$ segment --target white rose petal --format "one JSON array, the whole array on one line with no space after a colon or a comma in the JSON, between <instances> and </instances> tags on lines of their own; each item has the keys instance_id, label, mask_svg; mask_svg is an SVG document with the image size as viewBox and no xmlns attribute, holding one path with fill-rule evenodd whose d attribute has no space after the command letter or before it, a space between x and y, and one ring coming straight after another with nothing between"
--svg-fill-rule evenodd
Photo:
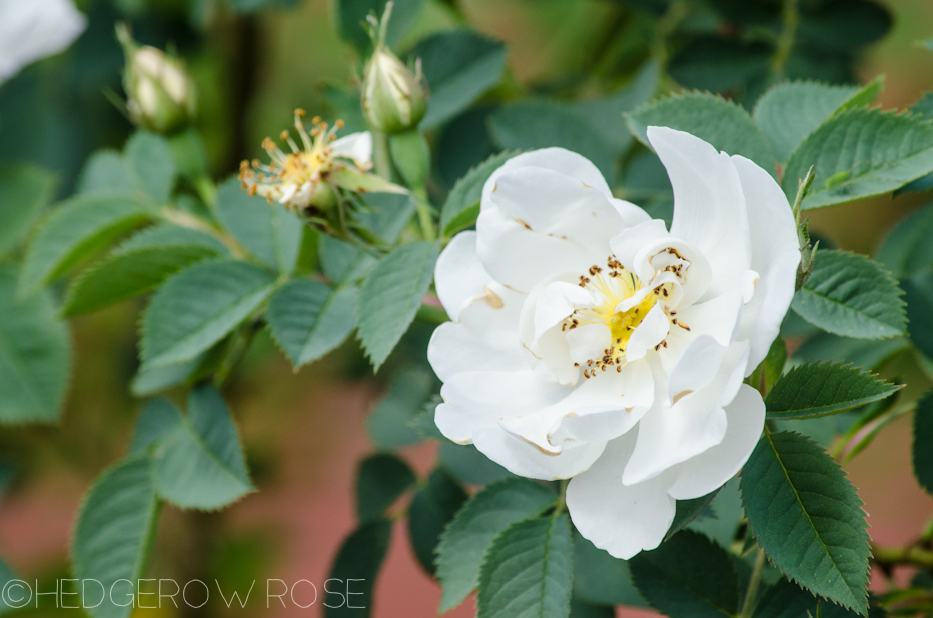
<instances>
[{"instance_id":1,"label":"white rose petal","mask_svg":"<svg viewBox=\"0 0 933 618\"><path fill-rule=\"evenodd\" d=\"M567 505L576 528L598 546L623 559L660 544L673 519L675 500L705 496L737 473L756 444L765 422L761 394L741 382L765 356L791 301L799 255L794 221L788 202L772 177L745 158L728 156L688 133L650 126L648 136L671 177L676 202L671 230L634 205L614 198L597 168L581 156L555 147L516 156L494 172L484 186L476 231L458 234L440 256L435 273L438 296L453 321L438 327L428 347L428 359L444 384L434 419L442 433L454 442L474 444L484 454L517 475L548 480L572 478L567 491Z\"/></svg>"},{"instance_id":2,"label":"white rose petal","mask_svg":"<svg viewBox=\"0 0 933 618\"><path fill-rule=\"evenodd\" d=\"M60 53L69 47L86 28L87 20L75 7L71 0L0 0L0 84L18 73L25 66L43 58Z\"/></svg>"}]
</instances>

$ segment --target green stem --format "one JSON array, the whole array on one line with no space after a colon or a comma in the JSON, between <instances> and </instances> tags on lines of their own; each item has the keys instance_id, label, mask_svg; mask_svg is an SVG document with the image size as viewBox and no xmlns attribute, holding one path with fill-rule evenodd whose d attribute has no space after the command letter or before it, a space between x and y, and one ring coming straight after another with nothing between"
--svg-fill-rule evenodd
<instances>
[{"instance_id":1,"label":"green stem","mask_svg":"<svg viewBox=\"0 0 933 618\"><path fill-rule=\"evenodd\" d=\"M905 565L914 566L922 568L929 568L933 567L933 551L928 550L914 545L905 547L884 547L873 544L871 549L872 553L872 560L878 565L890 567L898 565Z\"/></svg>"},{"instance_id":2,"label":"green stem","mask_svg":"<svg viewBox=\"0 0 933 618\"><path fill-rule=\"evenodd\" d=\"M795 37L800 18L798 6L799 0L784 0L782 16L783 24L782 30L778 39L776 50L772 62L772 71L779 79L784 77L786 64L792 52Z\"/></svg>"},{"instance_id":3,"label":"green stem","mask_svg":"<svg viewBox=\"0 0 933 618\"><path fill-rule=\"evenodd\" d=\"M669 59L667 49L668 40L673 34L680 23L689 12L689 7L687 1L680 0L672 3L666 12L657 23L657 27L652 46L652 55L658 63L661 70L665 70Z\"/></svg>"},{"instance_id":4,"label":"green stem","mask_svg":"<svg viewBox=\"0 0 933 618\"><path fill-rule=\"evenodd\" d=\"M739 617L740 618L751 618L764 568L766 560L766 555L763 549L759 548L758 552Z\"/></svg>"},{"instance_id":5,"label":"green stem","mask_svg":"<svg viewBox=\"0 0 933 618\"><path fill-rule=\"evenodd\" d=\"M372 131L374 140L373 147L373 160L376 174L388 181L391 181L391 159L387 134L374 130Z\"/></svg>"},{"instance_id":6,"label":"green stem","mask_svg":"<svg viewBox=\"0 0 933 618\"><path fill-rule=\"evenodd\" d=\"M230 376L237 363L240 361L248 349L255 335L262 324L257 320L244 326L237 335L221 364L215 374L213 382L215 387L219 390Z\"/></svg>"},{"instance_id":7,"label":"green stem","mask_svg":"<svg viewBox=\"0 0 933 618\"><path fill-rule=\"evenodd\" d=\"M217 216L216 205L216 188L212 180L207 176L199 176L193 183L196 192L210 212L216 217Z\"/></svg>"},{"instance_id":8,"label":"green stem","mask_svg":"<svg viewBox=\"0 0 933 618\"><path fill-rule=\"evenodd\" d=\"M415 203L422 235L424 240L432 242L437 239L437 233L435 229L433 219L434 211L428 203L425 187L421 186L412 189L412 193Z\"/></svg>"},{"instance_id":9,"label":"green stem","mask_svg":"<svg viewBox=\"0 0 933 618\"><path fill-rule=\"evenodd\" d=\"M569 484L569 479L562 479L560 482L560 497L554 512L555 517L563 513L566 509L566 496L567 488Z\"/></svg>"}]
</instances>

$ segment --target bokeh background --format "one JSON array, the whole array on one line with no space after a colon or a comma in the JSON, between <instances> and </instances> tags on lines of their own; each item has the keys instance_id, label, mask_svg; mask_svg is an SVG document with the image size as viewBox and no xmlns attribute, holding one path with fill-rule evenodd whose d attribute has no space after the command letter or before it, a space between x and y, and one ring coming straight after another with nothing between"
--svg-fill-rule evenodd
<instances>
[{"instance_id":1,"label":"bokeh background","mask_svg":"<svg viewBox=\"0 0 933 618\"><path fill-rule=\"evenodd\" d=\"M205 139L215 178L227 177L242 158L254 155L262 138L288 125L292 108L329 111L324 88L352 86L356 64L352 51L335 33L333 8L327 0L296 0L262 13L238 14L220 7L199 15L186 0L89 0L77 3L89 18L89 28L69 52L33 65L0 88L0 162L30 160L59 173L61 196L70 194L86 156L100 147L120 147L133 128L106 96L121 91L122 53L112 33L115 21L129 20L139 41L160 46L174 45L196 78L200 94L199 130ZM216 515L164 509L151 577L220 581L244 590L257 579L256 595L262 595L266 578L323 583L336 548L353 526L355 463L374 448L366 437L365 418L385 389L385 376L372 376L354 341L296 374L270 341L260 336L224 392L239 424L258 492ZM129 383L136 370L136 328L141 302L129 302L73 321L74 369L62 423L56 427L4 427L0 432L0 456L17 464L11 488L0 503L0 554L21 577L47 583L69 574L67 547L81 496L101 470L124 454L140 402L130 394ZM459 0L458 8L477 29L509 44L507 89L547 93L602 70L594 61L606 29L628 23L634 38L639 32L628 11L612 0ZM910 471L909 418L901 418L846 467L867 508L873 540L883 544L905 543L916 537L933 512L933 502L917 485ZM908 107L933 86L933 53L916 42L933 38L933 4L928 0L879 0L895 18L888 35L858 52L854 76L863 83L885 73L887 87L878 102L886 109ZM894 199L884 198L814 213L811 228L839 247L873 254L885 234L908 212L924 204L924 196L906 195ZM416 563L399 521L377 586L375 617L404 618L435 615L440 591ZM451 28L461 17L443 0L427 0L409 37L413 41L430 32ZM430 442L402 451L418 473L430 471L437 445ZM254 609L252 615L277 616L319 615L320 602L310 610ZM249 610L226 610L215 600L191 616L251 615ZM924 377L902 374L915 364L894 360L886 373L922 384ZM473 616L472 600L447 615ZM650 616L651 612L619 609L619 617ZM183 615L165 609L138 611L138 615ZM22 615L58 615L70 610L33 610Z\"/></svg>"}]
</instances>

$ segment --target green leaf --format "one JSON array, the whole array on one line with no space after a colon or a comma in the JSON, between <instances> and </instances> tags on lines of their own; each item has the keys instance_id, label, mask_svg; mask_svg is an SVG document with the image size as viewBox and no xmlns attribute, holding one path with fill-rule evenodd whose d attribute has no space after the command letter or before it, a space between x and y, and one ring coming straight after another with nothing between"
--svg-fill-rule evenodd
<instances>
[{"instance_id":1,"label":"green leaf","mask_svg":"<svg viewBox=\"0 0 933 618\"><path fill-rule=\"evenodd\" d=\"M177 171L173 157L165 138L159 135L138 130L127 142L124 151L124 163L131 185L144 193L160 205L169 202Z\"/></svg>"},{"instance_id":2,"label":"green leaf","mask_svg":"<svg viewBox=\"0 0 933 618\"><path fill-rule=\"evenodd\" d=\"M320 358L340 345L352 331L355 326L353 311L358 289L352 286L333 289L322 283L306 279L301 279L290 282L276 291L271 299L266 319L275 340L289 358L295 370Z\"/></svg>"},{"instance_id":3,"label":"green leaf","mask_svg":"<svg viewBox=\"0 0 933 618\"><path fill-rule=\"evenodd\" d=\"M422 405L420 411L408 419L405 424L414 431L423 440L437 440L443 443L447 440L437 427L434 420L436 407L442 402L440 395L438 394L429 398L426 403ZM454 475L459 477L454 471Z\"/></svg>"},{"instance_id":4,"label":"green leaf","mask_svg":"<svg viewBox=\"0 0 933 618\"><path fill-rule=\"evenodd\" d=\"M430 475L426 483L413 497L408 509L408 524L409 536L415 555L422 567L433 576L435 572L435 552L444 529L467 500L467 495L461 486L443 468L437 468Z\"/></svg>"},{"instance_id":5,"label":"green leaf","mask_svg":"<svg viewBox=\"0 0 933 618\"><path fill-rule=\"evenodd\" d=\"M9 488L16 472L16 466L11 462L0 459L0 500L2 498Z\"/></svg>"},{"instance_id":6,"label":"green leaf","mask_svg":"<svg viewBox=\"0 0 933 618\"><path fill-rule=\"evenodd\" d=\"M765 137L749 115L740 107L717 96L706 93L690 92L683 95L669 97L642 107L626 115L629 128L638 139L650 147L647 138L647 126L663 126L688 132L708 142L718 150L748 158L773 175L776 175L774 156Z\"/></svg>"},{"instance_id":7,"label":"green leaf","mask_svg":"<svg viewBox=\"0 0 933 618\"><path fill-rule=\"evenodd\" d=\"M155 294L142 319L141 359L145 367L157 367L189 360L210 347L246 319L269 297L274 288L275 278L262 268L243 262L231 260L218 260L198 263L172 276Z\"/></svg>"},{"instance_id":8,"label":"green leaf","mask_svg":"<svg viewBox=\"0 0 933 618\"><path fill-rule=\"evenodd\" d=\"M508 470L493 461L477 450L475 446L456 444L444 438L438 453L438 460L449 472L462 482L474 485L485 485L514 476Z\"/></svg>"},{"instance_id":9,"label":"green leaf","mask_svg":"<svg viewBox=\"0 0 933 618\"><path fill-rule=\"evenodd\" d=\"M360 212L356 216L359 223L380 238L387 244L394 245L405 226L410 220L415 208L413 200L407 195L380 193L365 194L363 198L370 210ZM368 273L377 260L362 249L326 235L321 235L318 249L319 259L323 272L335 283L356 282Z\"/></svg>"},{"instance_id":10,"label":"green leaf","mask_svg":"<svg viewBox=\"0 0 933 618\"><path fill-rule=\"evenodd\" d=\"M718 618L735 615L738 611L740 596L738 577L733 560L724 549L700 533L684 530L665 542L656 550L641 553L628 561L633 581L644 598L655 608L673 618Z\"/></svg>"},{"instance_id":11,"label":"green leaf","mask_svg":"<svg viewBox=\"0 0 933 618\"><path fill-rule=\"evenodd\" d=\"M804 287L795 294L792 304L794 311L811 323L828 332L848 337L869 339L893 337L904 333L907 325L904 303L900 297L902 293L891 276L875 262L863 256L841 251L818 251L814 267Z\"/></svg>"},{"instance_id":12,"label":"green leaf","mask_svg":"<svg viewBox=\"0 0 933 618\"><path fill-rule=\"evenodd\" d=\"M125 194L96 194L75 197L59 205L40 223L28 248L21 273L20 290L22 294L31 293L68 271L81 261L97 253L122 235L152 219L154 212L151 206Z\"/></svg>"},{"instance_id":13,"label":"green leaf","mask_svg":"<svg viewBox=\"0 0 933 618\"><path fill-rule=\"evenodd\" d=\"M146 402L137 421L129 450L131 456L142 455L146 454L159 440L182 424L182 417L176 406L166 399L156 398Z\"/></svg>"},{"instance_id":14,"label":"green leaf","mask_svg":"<svg viewBox=\"0 0 933 618\"><path fill-rule=\"evenodd\" d=\"M328 595L328 602L324 610L324 618L358 617L369 617L373 607L373 591L378 573L388 549L391 533L391 522L383 519L362 525L344 540L336 557L329 575L329 580L337 580L336 584L331 584L327 590L336 591Z\"/></svg>"},{"instance_id":15,"label":"green leaf","mask_svg":"<svg viewBox=\"0 0 933 618\"><path fill-rule=\"evenodd\" d=\"M128 176L122 155L117 151L110 149L105 149L94 152L85 164L78 179L77 194L87 194L105 192L132 192L134 188Z\"/></svg>"},{"instance_id":16,"label":"green leaf","mask_svg":"<svg viewBox=\"0 0 933 618\"><path fill-rule=\"evenodd\" d=\"M474 224L479 213L479 205L483 186L493 172L519 153L510 151L504 151L490 157L475 167L470 169L463 177L458 180L449 193L441 213L440 226L445 237L451 236L458 231Z\"/></svg>"},{"instance_id":17,"label":"green leaf","mask_svg":"<svg viewBox=\"0 0 933 618\"><path fill-rule=\"evenodd\" d=\"M203 510L216 510L234 502L255 489L250 481L239 439L232 419L222 398L213 387L205 386L192 391L188 404L188 417L158 439L153 452L153 473L156 489L160 496L179 507Z\"/></svg>"},{"instance_id":18,"label":"green leaf","mask_svg":"<svg viewBox=\"0 0 933 618\"><path fill-rule=\"evenodd\" d=\"M131 252L135 250L174 247L179 245L188 246L196 246L208 249L219 255L226 255L228 251L227 247L216 237L202 231L182 227L172 224L150 226L140 231L125 241L116 249L115 253Z\"/></svg>"},{"instance_id":19,"label":"green leaf","mask_svg":"<svg viewBox=\"0 0 933 618\"><path fill-rule=\"evenodd\" d=\"M902 386L891 384L867 371L849 364L831 363L809 363L793 368L777 382L766 398L767 418L773 420L814 418L838 413L886 398L899 390Z\"/></svg>"},{"instance_id":20,"label":"green leaf","mask_svg":"<svg viewBox=\"0 0 933 618\"><path fill-rule=\"evenodd\" d=\"M52 202L57 186L55 175L36 166L21 164L7 167L0 172L0 221L4 222L0 230L0 256L19 246L25 234L41 213Z\"/></svg>"},{"instance_id":21,"label":"green leaf","mask_svg":"<svg viewBox=\"0 0 933 618\"><path fill-rule=\"evenodd\" d=\"M97 310L107 306L154 290L171 275L194 263L217 255L215 251L199 245L179 245L175 246L147 248L117 253L78 276L69 288L63 309L63 315L72 316Z\"/></svg>"},{"instance_id":22,"label":"green leaf","mask_svg":"<svg viewBox=\"0 0 933 618\"><path fill-rule=\"evenodd\" d=\"M362 523L383 518L386 510L394 504L402 494L415 484L417 478L405 462L396 456L388 454L376 454L363 460L358 469L356 486L358 519Z\"/></svg>"},{"instance_id":23,"label":"green leaf","mask_svg":"<svg viewBox=\"0 0 933 618\"><path fill-rule=\"evenodd\" d=\"M907 339L903 337L897 337L880 341L874 340L856 339L834 335L830 333L821 332L809 339L794 352L794 362L805 361L815 362L820 361L845 360L855 365L871 370L875 370L891 357L909 347Z\"/></svg>"},{"instance_id":24,"label":"green leaf","mask_svg":"<svg viewBox=\"0 0 933 618\"><path fill-rule=\"evenodd\" d=\"M362 196L368 209L357 214L356 217L359 223L383 240L387 244L395 244L405 227L410 221L415 211L415 204L410 195L393 193L370 193Z\"/></svg>"},{"instance_id":25,"label":"green leaf","mask_svg":"<svg viewBox=\"0 0 933 618\"><path fill-rule=\"evenodd\" d=\"M131 393L137 397L148 397L172 387L185 383L196 371L209 352L204 352L188 361L152 368L141 367L131 381L130 388ZM225 341L220 341L216 346L222 345Z\"/></svg>"},{"instance_id":26,"label":"green leaf","mask_svg":"<svg viewBox=\"0 0 933 618\"><path fill-rule=\"evenodd\" d=\"M743 468L741 490L750 529L770 558L788 577L815 593L865 615L868 609L867 598L869 543L861 500L839 465L811 440L796 433L766 433Z\"/></svg>"},{"instance_id":27,"label":"green leaf","mask_svg":"<svg viewBox=\"0 0 933 618\"><path fill-rule=\"evenodd\" d=\"M650 101L657 93L660 80L660 68L657 62L649 61L644 64L628 85L602 98L583 100L574 104L574 109L588 119L595 128L602 133L607 143L617 157L623 155L629 148L634 140L624 121L624 113L632 111Z\"/></svg>"},{"instance_id":28,"label":"green leaf","mask_svg":"<svg viewBox=\"0 0 933 618\"><path fill-rule=\"evenodd\" d=\"M112 590L117 603L125 603L123 595L135 589L134 583L144 574L157 523L160 504L155 492L148 458L131 458L106 471L93 484L82 502L72 540L71 554L75 577L84 580L98 580L108 594ZM95 609L89 611L94 618L128 618L133 610L131 605L120 607L110 601L109 597ZM96 586L88 585L88 598L83 599L83 606L90 607L98 602ZM133 583L114 586L121 578Z\"/></svg>"},{"instance_id":29,"label":"green leaf","mask_svg":"<svg viewBox=\"0 0 933 618\"><path fill-rule=\"evenodd\" d=\"M432 280L434 267L440 248L439 243L416 242L400 246L379 260L362 284L358 298L357 309L358 334L364 349L377 371L411 323Z\"/></svg>"},{"instance_id":30,"label":"green leaf","mask_svg":"<svg viewBox=\"0 0 933 618\"><path fill-rule=\"evenodd\" d=\"M729 547L735 540L745 517L739 490L739 477L732 477L718 492L709 505L710 511L704 511L690 523L686 525L688 529L702 533L723 547Z\"/></svg>"},{"instance_id":31,"label":"green leaf","mask_svg":"<svg viewBox=\"0 0 933 618\"><path fill-rule=\"evenodd\" d=\"M675 517L671 526L664 539L668 540L681 530L696 520L702 520L706 514L710 514L715 517L711 504L716 497L721 488L719 488L704 496L695 499L687 500L678 500L676 503Z\"/></svg>"},{"instance_id":32,"label":"green leaf","mask_svg":"<svg viewBox=\"0 0 933 618\"><path fill-rule=\"evenodd\" d=\"M58 317L49 294L44 291L20 300L16 295L17 273L0 266L0 394L0 423L55 422L58 418L68 381L70 361L70 347L68 330Z\"/></svg>"},{"instance_id":33,"label":"green leaf","mask_svg":"<svg viewBox=\"0 0 933 618\"><path fill-rule=\"evenodd\" d=\"M774 340L764 361L763 373L763 377L765 385L765 392L770 391L773 386L782 376L787 360L788 356L786 343L780 335Z\"/></svg>"},{"instance_id":34,"label":"green leaf","mask_svg":"<svg viewBox=\"0 0 933 618\"><path fill-rule=\"evenodd\" d=\"M914 414L913 443L913 467L915 475L919 483L928 493L933 494L933 449L930 449L930 445L933 441L933 391L929 391L918 403Z\"/></svg>"},{"instance_id":35,"label":"green leaf","mask_svg":"<svg viewBox=\"0 0 933 618\"><path fill-rule=\"evenodd\" d=\"M477 618L515 618L527 616L542 618L567 618L570 608L573 561L573 550L569 517L565 514L560 516L529 520L512 525L495 538L486 555L481 569L477 602Z\"/></svg>"},{"instance_id":36,"label":"green leaf","mask_svg":"<svg viewBox=\"0 0 933 618\"><path fill-rule=\"evenodd\" d=\"M377 18L381 18L388 0L339 0L334 4L337 34L346 42L351 44L364 55L368 55L372 47L365 20L370 13L374 14ZM392 46L399 42L414 24L425 0L395 0L387 32L387 43Z\"/></svg>"},{"instance_id":37,"label":"green leaf","mask_svg":"<svg viewBox=\"0 0 933 618\"><path fill-rule=\"evenodd\" d=\"M647 604L633 584L629 568L628 562L614 557L604 550L598 548L591 542L578 533L574 539L574 564L573 597L597 605L623 605L647 608Z\"/></svg>"},{"instance_id":38,"label":"green leaf","mask_svg":"<svg viewBox=\"0 0 933 618\"><path fill-rule=\"evenodd\" d=\"M875 259L897 279L904 279L914 275L933 270L933 243L928 242L933 233L933 206L928 206L909 214L888 234Z\"/></svg>"},{"instance_id":39,"label":"green leaf","mask_svg":"<svg viewBox=\"0 0 933 618\"><path fill-rule=\"evenodd\" d=\"M289 274L294 270L300 248L304 226L299 219L278 203L270 204L260 196L250 196L240 188L240 183L234 176L219 186L217 192L217 214L224 228L248 251L266 265L282 273Z\"/></svg>"},{"instance_id":40,"label":"green leaf","mask_svg":"<svg viewBox=\"0 0 933 618\"><path fill-rule=\"evenodd\" d=\"M376 259L359 248L329 236L321 235L318 250L319 261L323 272L334 284L338 284L357 281L368 273L376 263Z\"/></svg>"},{"instance_id":41,"label":"green leaf","mask_svg":"<svg viewBox=\"0 0 933 618\"><path fill-rule=\"evenodd\" d=\"M437 575L443 589L439 612L444 612L459 605L478 584L484 554L498 535L514 524L537 517L556 503L557 495L543 484L522 478L511 478L492 484L475 494L461 509L442 535L437 550Z\"/></svg>"},{"instance_id":42,"label":"green leaf","mask_svg":"<svg viewBox=\"0 0 933 618\"><path fill-rule=\"evenodd\" d=\"M614 608L610 606L594 605L581 600L574 595L571 600L570 614L569 618L614 618L616 614Z\"/></svg>"},{"instance_id":43,"label":"green leaf","mask_svg":"<svg viewBox=\"0 0 933 618\"><path fill-rule=\"evenodd\" d=\"M592 161L607 178L612 178L616 171L616 157L603 135L585 116L568 105L554 101L539 99L530 99L503 106L490 117L490 131L495 141L503 148L521 150L551 147L560 147L579 153Z\"/></svg>"},{"instance_id":44,"label":"green leaf","mask_svg":"<svg viewBox=\"0 0 933 618\"><path fill-rule=\"evenodd\" d=\"M933 119L933 92L927 92L912 106L910 107L910 111L917 114L926 116L926 120Z\"/></svg>"},{"instance_id":45,"label":"green leaf","mask_svg":"<svg viewBox=\"0 0 933 618\"><path fill-rule=\"evenodd\" d=\"M836 112L869 105L877 98L883 87L885 77L881 76L866 86L838 86L809 81L786 82L774 86L759 99L754 111L754 119L768 140L779 163L784 164L802 141Z\"/></svg>"},{"instance_id":46,"label":"green leaf","mask_svg":"<svg viewBox=\"0 0 933 618\"><path fill-rule=\"evenodd\" d=\"M417 415L425 404L437 390L437 382L432 373L422 368L412 367L403 369L394 375L388 392L368 417L366 423L369 437L378 448L384 450L391 450L419 442L421 438L415 430L408 426L408 422Z\"/></svg>"},{"instance_id":47,"label":"green leaf","mask_svg":"<svg viewBox=\"0 0 933 618\"><path fill-rule=\"evenodd\" d=\"M755 618L806 618L809 611L813 616L818 599L794 583L782 578L764 594L756 610Z\"/></svg>"},{"instance_id":48,"label":"green leaf","mask_svg":"<svg viewBox=\"0 0 933 618\"><path fill-rule=\"evenodd\" d=\"M798 180L805 176L811 165L815 167L816 179L802 204L803 209L818 208L887 193L933 171L933 125L914 115L883 112L878 109L853 109L833 116L809 136L792 154L785 170L783 188L791 201L797 193Z\"/></svg>"},{"instance_id":49,"label":"green leaf","mask_svg":"<svg viewBox=\"0 0 933 618\"><path fill-rule=\"evenodd\" d=\"M933 358L933 273L916 275L902 282L905 293L907 305L908 329L911 343L928 358Z\"/></svg>"},{"instance_id":50,"label":"green leaf","mask_svg":"<svg viewBox=\"0 0 933 618\"><path fill-rule=\"evenodd\" d=\"M487 90L498 83L505 69L507 52L504 44L469 30L464 29L438 33L419 42L410 53L410 57L421 59L422 70L430 88L430 97L426 114L420 125L423 130L436 127L463 111Z\"/></svg>"}]
</instances>

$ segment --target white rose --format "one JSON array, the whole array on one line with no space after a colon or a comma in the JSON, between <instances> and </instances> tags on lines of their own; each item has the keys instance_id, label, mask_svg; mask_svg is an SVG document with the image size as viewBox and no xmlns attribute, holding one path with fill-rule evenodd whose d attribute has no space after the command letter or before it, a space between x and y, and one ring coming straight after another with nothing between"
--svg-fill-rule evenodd
<instances>
[{"instance_id":1,"label":"white rose","mask_svg":"<svg viewBox=\"0 0 933 618\"><path fill-rule=\"evenodd\" d=\"M35 61L64 51L86 29L86 19L75 7L71 0L0 0L0 84L18 73L25 66Z\"/></svg>"},{"instance_id":2,"label":"white rose","mask_svg":"<svg viewBox=\"0 0 933 618\"><path fill-rule=\"evenodd\" d=\"M493 174L484 187L476 232L459 233L440 255L435 271L437 295L452 320L436 329L428 348L428 360L443 383L435 420L442 433L453 442L473 444L489 458L521 476L549 480L570 478L566 502L576 528L596 545L623 559L659 545L673 521L676 500L702 497L735 476L750 454L762 433L765 411L759 392L742 382L765 357L792 299L800 256L792 210L773 177L746 158L724 154L689 133L651 126L647 135L668 172L674 189L675 209L671 230L633 204L615 198L597 168L582 156L555 147L514 157Z\"/></svg>"}]
</instances>

